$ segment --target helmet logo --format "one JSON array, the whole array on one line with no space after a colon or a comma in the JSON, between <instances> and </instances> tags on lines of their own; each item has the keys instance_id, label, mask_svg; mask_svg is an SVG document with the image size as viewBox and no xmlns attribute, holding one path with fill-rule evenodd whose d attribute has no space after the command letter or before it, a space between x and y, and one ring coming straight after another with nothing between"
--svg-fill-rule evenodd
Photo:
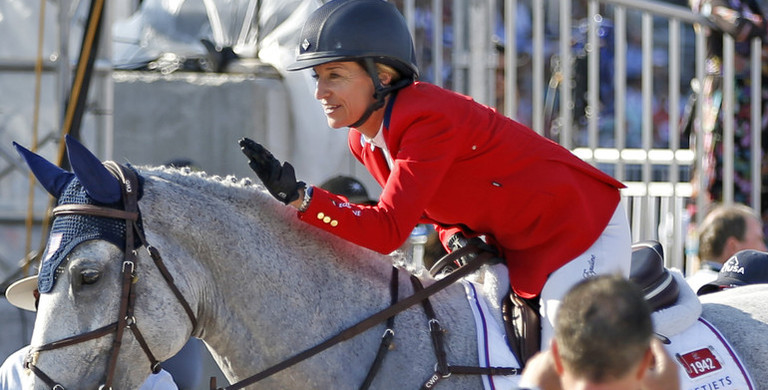
<instances>
[{"instance_id":1,"label":"helmet logo","mask_svg":"<svg viewBox=\"0 0 768 390\"><path fill-rule=\"evenodd\" d=\"M301 45L302 49L306 51L310 46L310 42L306 39L304 39Z\"/></svg>"}]
</instances>

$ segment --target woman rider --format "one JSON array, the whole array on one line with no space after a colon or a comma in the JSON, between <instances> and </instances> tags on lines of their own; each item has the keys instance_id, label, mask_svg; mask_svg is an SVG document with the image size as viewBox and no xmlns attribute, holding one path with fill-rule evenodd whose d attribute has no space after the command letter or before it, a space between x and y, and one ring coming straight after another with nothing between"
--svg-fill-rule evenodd
<instances>
[{"instance_id":1,"label":"woman rider","mask_svg":"<svg viewBox=\"0 0 768 390\"><path fill-rule=\"evenodd\" d=\"M387 254L403 245L416 223L433 223L449 251L469 238L483 236L507 262L512 290L525 299L541 297L542 345L548 346L557 306L568 289L584 278L599 274L628 274L631 254L629 225L619 197L622 184L578 158L563 147L470 98L419 80L412 39L403 17L393 5L381 0L333 0L320 7L308 18L301 33L296 63L288 70L312 69L316 80L315 98L322 104L329 126L338 129L349 127L348 143L351 152L384 188L376 205L353 204L341 196L296 180L292 165L282 164L260 144L248 139L240 139L240 146L265 186L279 200L298 209L299 219L362 246Z\"/></svg>"}]
</instances>

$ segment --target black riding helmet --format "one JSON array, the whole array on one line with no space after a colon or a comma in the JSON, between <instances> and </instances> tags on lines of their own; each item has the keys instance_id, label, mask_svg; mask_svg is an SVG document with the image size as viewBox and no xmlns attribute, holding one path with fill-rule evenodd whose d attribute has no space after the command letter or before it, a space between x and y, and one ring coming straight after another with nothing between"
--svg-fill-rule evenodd
<instances>
[{"instance_id":1,"label":"black riding helmet","mask_svg":"<svg viewBox=\"0 0 768 390\"><path fill-rule=\"evenodd\" d=\"M332 0L315 10L306 21L301 32L296 62L286 68L290 70L299 70L330 62L343 61L357 61L363 64L374 83L376 102L369 107L360 119L350 126L355 128L365 122L372 112L382 107L387 94L411 84L418 76L418 68L416 64L414 45L409 31L402 15L394 5L382 0ZM398 71L403 78L386 88L379 81L375 63L381 63L392 67Z\"/></svg>"}]
</instances>

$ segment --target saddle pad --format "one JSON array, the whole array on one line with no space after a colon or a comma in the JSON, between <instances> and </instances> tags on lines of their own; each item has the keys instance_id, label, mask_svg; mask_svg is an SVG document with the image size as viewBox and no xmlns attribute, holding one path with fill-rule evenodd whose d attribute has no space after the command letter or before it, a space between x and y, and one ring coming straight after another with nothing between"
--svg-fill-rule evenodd
<instances>
[{"instance_id":1,"label":"saddle pad","mask_svg":"<svg viewBox=\"0 0 768 390\"><path fill-rule=\"evenodd\" d=\"M663 335L669 337L684 331L694 324L701 315L702 311L702 305L695 293L685 281L684 277L680 271L676 269L668 269L678 287L678 297L677 302L673 305L657 310L652 313L652 318L655 332Z\"/></svg>"},{"instance_id":2,"label":"saddle pad","mask_svg":"<svg viewBox=\"0 0 768 390\"><path fill-rule=\"evenodd\" d=\"M737 354L716 328L702 317L686 330L676 335L669 337L670 343L665 345L666 349L678 364L681 389L690 390L707 389L730 390L738 390L755 389L753 382Z\"/></svg>"},{"instance_id":3,"label":"saddle pad","mask_svg":"<svg viewBox=\"0 0 768 390\"><path fill-rule=\"evenodd\" d=\"M479 367L504 367L521 368L518 360L509 349L503 325L497 321L483 295L479 294L474 282L463 280L467 298L475 319L479 362ZM483 375L482 378L485 390L517 389L520 378L520 375L510 376L493 376Z\"/></svg>"}]
</instances>

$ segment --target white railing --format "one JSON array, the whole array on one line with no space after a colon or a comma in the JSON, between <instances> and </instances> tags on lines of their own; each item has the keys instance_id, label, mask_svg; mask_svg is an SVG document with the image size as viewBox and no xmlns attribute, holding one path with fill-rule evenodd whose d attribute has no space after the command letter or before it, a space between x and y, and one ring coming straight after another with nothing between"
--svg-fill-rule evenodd
<instances>
[{"instance_id":1,"label":"white railing","mask_svg":"<svg viewBox=\"0 0 768 390\"><path fill-rule=\"evenodd\" d=\"M702 143L684 133L683 113L689 96L696 93L697 80L704 79L705 39L703 31L693 26L711 27L708 21L688 8L659 1L641 0L588 0L584 8L572 0L431 0L427 1L403 0L402 9L413 32L423 79L472 96L477 101L490 105L560 143L625 183L624 196L632 226L633 240L658 239L664 244L668 264L685 270L684 243L688 217L685 207L692 202L698 210L706 210L707 200L702 190L694 200L693 175L703 173L698 167L703 153ZM733 203L733 131L733 121L724 122L724 203ZM734 80L734 40L727 35L724 39L724 80ZM760 40L754 39L750 65L753 79L760 80ZM751 128L760 129L760 89L753 87ZM752 172L760 172L760 131L753 133ZM760 177L757 173L752 179L753 186L752 207L760 211ZM733 83L724 83L724 102L734 101ZM692 111L694 127L702 115L701 104L696 104ZM733 104L723 103L723 117L733 118ZM610 84L609 94L601 96L600 90ZM573 32L579 27L586 27L583 35ZM608 53L611 58L601 58L601 53ZM503 77L497 77L497 71L503 71ZM582 44L580 51L573 43Z\"/></svg>"}]
</instances>

